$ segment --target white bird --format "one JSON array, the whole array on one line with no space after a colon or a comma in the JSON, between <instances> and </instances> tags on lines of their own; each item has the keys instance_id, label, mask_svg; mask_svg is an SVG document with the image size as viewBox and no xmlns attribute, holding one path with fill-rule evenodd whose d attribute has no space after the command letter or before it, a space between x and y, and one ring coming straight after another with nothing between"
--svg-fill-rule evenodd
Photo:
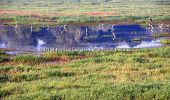
<instances>
[{"instance_id":1,"label":"white bird","mask_svg":"<svg viewBox=\"0 0 170 100\"><path fill-rule=\"evenodd\" d=\"M17 21L16 24L14 28L15 28L15 32L18 33L17 27L18 29Z\"/></svg>"},{"instance_id":2,"label":"white bird","mask_svg":"<svg viewBox=\"0 0 170 100\"><path fill-rule=\"evenodd\" d=\"M160 30L159 31L163 32L163 30L164 24L162 23L158 26Z\"/></svg>"},{"instance_id":3,"label":"white bird","mask_svg":"<svg viewBox=\"0 0 170 100\"><path fill-rule=\"evenodd\" d=\"M19 27L18 26L16 21L16 23L15 28Z\"/></svg>"},{"instance_id":4,"label":"white bird","mask_svg":"<svg viewBox=\"0 0 170 100\"><path fill-rule=\"evenodd\" d=\"M154 29L153 25L151 25L151 29Z\"/></svg>"},{"instance_id":5,"label":"white bird","mask_svg":"<svg viewBox=\"0 0 170 100\"><path fill-rule=\"evenodd\" d=\"M66 29L66 24L63 25L64 31L68 31Z\"/></svg>"},{"instance_id":6,"label":"white bird","mask_svg":"<svg viewBox=\"0 0 170 100\"><path fill-rule=\"evenodd\" d=\"M154 28L153 27L150 23L147 28L146 26L146 29L150 30Z\"/></svg>"},{"instance_id":7,"label":"white bird","mask_svg":"<svg viewBox=\"0 0 170 100\"><path fill-rule=\"evenodd\" d=\"M104 29L104 22L102 25L102 29Z\"/></svg>"},{"instance_id":8,"label":"white bird","mask_svg":"<svg viewBox=\"0 0 170 100\"><path fill-rule=\"evenodd\" d=\"M111 28L111 31L114 31L114 23Z\"/></svg>"},{"instance_id":9,"label":"white bird","mask_svg":"<svg viewBox=\"0 0 170 100\"><path fill-rule=\"evenodd\" d=\"M99 26L99 30L102 30L102 26L101 28L102 24L100 22Z\"/></svg>"},{"instance_id":10,"label":"white bird","mask_svg":"<svg viewBox=\"0 0 170 100\"><path fill-rule=\"evenodd\" d=\"M32 24L31 25L31 34L33 30Z\"/></svg>"},{"instance_id":11,"label":"white bird","mask_svg":"<svg viewBox=\"0 0 170 100\"><path fill-rule=\"evenodd\" d=\"M154 29L153 25L150 25L151 29L151 33L154 33Z\"/></svg>"},{"instance_id":12,"label":"white bird","mask_svg":"<svg viewBox=\"0 0 170 100\"><path fill-rule=\"evenodd\" d=\"M159 26L160 29L163 29L164 24L162 22Z\"/></svg>"},{"instance_id":13,"label":"white bird","mask_svg":"<svg viewBox=\"0 0 170 100\"><path fill-rule=\"evenodd\" d=\"M151 29L151 33L154 33L154 31L155 30Z\"/></svg>"}]
</instances>

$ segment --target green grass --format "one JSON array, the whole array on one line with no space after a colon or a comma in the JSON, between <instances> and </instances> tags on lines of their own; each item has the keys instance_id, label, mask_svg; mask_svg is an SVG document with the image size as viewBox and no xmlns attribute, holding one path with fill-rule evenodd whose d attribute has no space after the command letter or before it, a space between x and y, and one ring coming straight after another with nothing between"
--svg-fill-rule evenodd
<instances>
[{"instance_id":1,"label":"green grass","mask_svg":"<svg viewBox=\"0 0 170 100\"><path fill-rule=\"evenodd\" d=\"M0 3L1 3L0 8L1 10L6 11L11 11L11 9L14 13L11 12L6 14L1 14L0 20L13 20L13 22L4 22L4 24L6 23L15 24L16 22L19 24L41 24L45 22L51 21L53 21L48 23L51 24L59 24L63 23L82 22L100 22L104 21L108 22L113 21L124 21L131 20L135 22L141 23L146 22L147 18L151 17L155 20L169 20L170 16L169 12L170 2L167 0L147 0L142 1L136 0L125 0L127 1L122 0L116 1L118 0L88 0L90 1L84 0L63 0L65 1L57 0L43 0L39 1L25 0L1 0ZM86 14L89 13L95 13L93 12L97 12L102 14L95 14L97 15L90 14ZM105 15L101 12L110 13ZM29 14L24 14L23 12L27 12ZM22 14L17 14L20 12Z\"/></svg>"},{"instance_id":2,"label":"green grass","mask_svg":"<svg viewBox=\"0 0 170 100\"><path fill-rule=\"evenodd\" d=\"M41 57L35 56L31 54L26 54L28 55L22 55L18 56L13 60L17 62L21 62L30 63L28 62L33 63L41 63L45 61L45 59Z\"/></svg>"},{"instance_id":3,"label":"green grass","mask_svg":"<svg viewBox=\"0 0 170 100\"><path fill-rule=\"evenodd\" d=\"M69 51L47 52L42 54L38 56L29 54L30 55L22 55L14 57L12 55L9 62L0 63L0 99L5 100L22 100L37 99L60 100L112 100L110 99L120 100L124 99L129 100L143 100L158 99L169 100L170 98L170 61L170 47L163 47L159 48L143 49L137 50L124 52L112 51L96 51L92 52L88 51ZM58 57L62 57L64 56L70 59L69 61L62 61L58 63ZM79 59L75 59L75 57L80 57L80 55L85 57ZM16 59L20 62L15 63ZM33 64L27 62L35 62Z\"/></svg>"}]
</instances>

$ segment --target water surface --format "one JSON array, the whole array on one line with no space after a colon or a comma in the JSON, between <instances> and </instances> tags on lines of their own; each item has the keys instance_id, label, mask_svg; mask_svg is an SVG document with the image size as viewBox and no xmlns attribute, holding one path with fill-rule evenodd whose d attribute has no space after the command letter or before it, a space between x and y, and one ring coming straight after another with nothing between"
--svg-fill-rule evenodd
<instances>
[{"instance_id":1,"label":"water surface","mask_svg":"<svg viewBox=\"0 0 170 100\"><path fill-rule=\"evenodd\" d=\"M13 25L0 25L0 48L13 48L19 50L34 51L39 50L43 48L48 48L69 49L84 49L88 50L93 49L104 49L123 48L142 48L159 47L164 45L160 43L160 38L155 38L154 39L153 34L158 34L163 32L170 33L170 29L169 27L161 28L157 25L154 25L153 29L149 28L146 28L136 24L137 25L111 25L102 23L98 25L68 25L48 26L48 25L40 27L29 25L11 26Z\"/></svg>"}]
</instances>

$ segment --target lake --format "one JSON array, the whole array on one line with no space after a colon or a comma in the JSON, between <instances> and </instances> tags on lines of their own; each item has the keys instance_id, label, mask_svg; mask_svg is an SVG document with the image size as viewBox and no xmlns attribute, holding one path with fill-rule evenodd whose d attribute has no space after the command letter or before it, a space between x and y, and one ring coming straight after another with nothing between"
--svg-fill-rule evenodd
<instances>
[{"instance_id":1,"label":"lake","mask_svg":"<svg viewBox=\"0 0 170 100\"><path fill-rule=\"evenodd\" d=\"M163 25L166 27L161 27L161 25L154 25L151 27L143 27L137 24L121 25L123 24L113 24L115 25L100 23L102 24L96 25L68 25L66 24L55 26L42 25L41 27L29 25L0 25L0 48L10 48L15 49L21 51L35 51L40 50L44 48L70 49L83 49L87 50L98 49L103 49L124 48L143 48L160 47L164 45L160 43L161 38L155 38L154 39L153 34L167 33L170 33L170 29L168 25Z\"/></svg>"}]
</instances>

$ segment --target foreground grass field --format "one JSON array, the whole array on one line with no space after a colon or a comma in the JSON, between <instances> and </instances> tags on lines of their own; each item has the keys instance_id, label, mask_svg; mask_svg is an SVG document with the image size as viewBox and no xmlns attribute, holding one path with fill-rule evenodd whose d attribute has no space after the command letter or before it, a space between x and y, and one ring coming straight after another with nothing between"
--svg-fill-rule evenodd
<instances>
[{"instance_id":1,"label":"foreground grass field","mask_svg":"<svg viewBox=\"0 0 170 100\"><path fill-rule=\"evenodd\" d=\"M0 3L0 22L6 24L6 23L10 23L15 24L15 23L22 24L41 24L45 22L47 22L50 24L56 24L74 22L99 22L106 21L104 22L117 21L126 21L128 20L138 22L142 22L146 20L146 19L150 17L154 19L155 20L169 20L170 18L170 1L168 0L118 0L120 1L114 0L62 0L12 0L1 0Z\"/></svg>"},{"instance_id":2,"label":"foreground grass field","mask_svg":"<svg viewBox=\"0 0 170 100\"><path fill-rule=\"evenodd\" d=\"M1 58L0 69L0 99L5 100L25 100L36 99L40 100L44 99L51 100L113 100L169 100L170 98L170 47L163 47L159 48L143 49L123 52L113 51L92 51L94 52L87 51L81 52L79 51L47 52L40 55L34 55L30 54L14 56L10 56L5 54L1 50L0 60Z\"/></svg>"}]
</instances>

